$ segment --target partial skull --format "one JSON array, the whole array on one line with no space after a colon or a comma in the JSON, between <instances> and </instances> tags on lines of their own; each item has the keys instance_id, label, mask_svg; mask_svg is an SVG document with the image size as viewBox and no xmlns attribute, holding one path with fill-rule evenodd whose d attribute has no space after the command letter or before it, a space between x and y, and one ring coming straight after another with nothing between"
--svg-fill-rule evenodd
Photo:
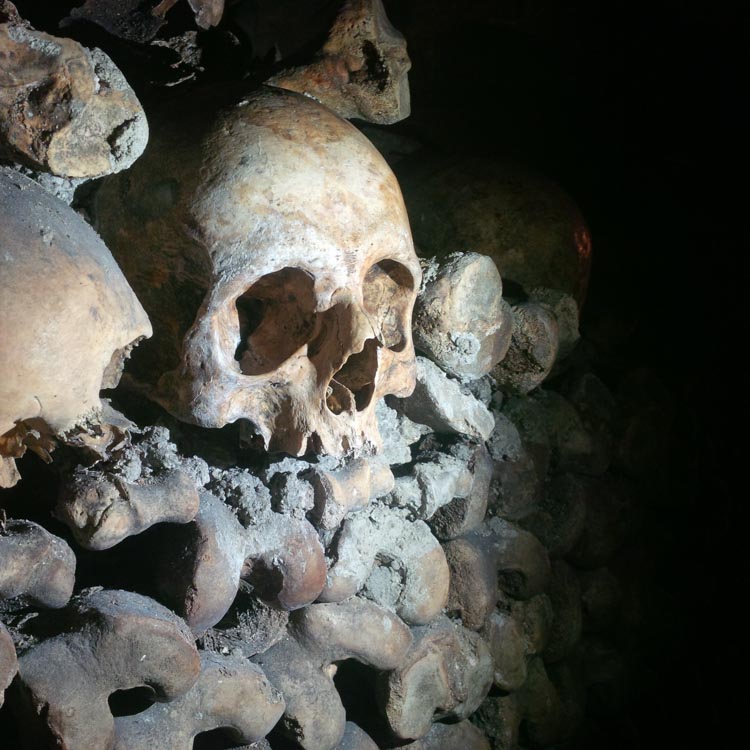
<instances>
[{"instance_id":1,"label":"partial skull","mask_svg":"<svg viewBox=\"0 0 750 750\"><path fill-rule=\"evenodd\" d=\"M414 388L415 370L410 318L421 275L399 186L389 167L373 146L354 127L317 102L294 93L268 87L221 110L191 102L179 128L154 128L169 140L154 139L143 158L126 175L107 181L98 195L97 221L154 322L156 336L134 361L134 376L150 386L151 396L178 418L205 427L220 427L241 419L249 421L267 449L301 455L308 451L341 454L375 449L379 444L374 404L385 394L408 395Z\"/></svg>"},{"instance_id":2,"label":"partial skull","mask_svg":"<svg viewBox=\"0 0 750 750\"><path fill-rule=\"evenodd\" d=\"M407 74L411 66L404 37L389 21L381 0L349 0L344 3L324 45L311 64L284 71L268 80L270 84L313 97L346 119L356 118L379 124L392 124L408 117L410 113L410 94Z\"/></svg>"},{"instance_id":3,"label":"partial skull","mask_svg":"<svg viewBox=\"0 0 750 750\"><path fill-rule=\"evenodd\" d=\"M148 318L105 245L77 213L29 179L12 170L0 167L0 204L3 208L3 226L0 241L0 411L0 486L9 486L19 479L12 461L31 446L43 454L53 438L82 442L92 447L105 448L107 433L99 390L117 385L125 358L137 342L152 333Z\"/></svg>"}]
</instances>

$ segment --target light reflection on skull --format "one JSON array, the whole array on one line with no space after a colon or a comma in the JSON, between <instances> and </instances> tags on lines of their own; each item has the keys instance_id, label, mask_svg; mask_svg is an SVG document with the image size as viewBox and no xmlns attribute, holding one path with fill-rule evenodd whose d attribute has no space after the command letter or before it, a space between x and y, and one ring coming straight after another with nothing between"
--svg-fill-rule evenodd
<instances>
[{"instance_id":1,"label":"light reflection on skull","mask_svg":"<svg viewBox=\"0 0 750 750\"><path fill-rule=\"evenodd\" d=\"M179 418L206 427L218 427L242 419L250 420L268 448L299 455L309 450L337 454L375 447L379 441L374 414L375 402L385 394L409 395L414 386L414 357L410 317L421 277L401 193L393 173L372 145L351 125L307 97L267 87L192 129L186 124L169 143L154 141L134 169L104 186L98 200L98 219L103 233L154 322L155 338L134 373L152 385L151 396Z\"/></svg>"}]
</instances>

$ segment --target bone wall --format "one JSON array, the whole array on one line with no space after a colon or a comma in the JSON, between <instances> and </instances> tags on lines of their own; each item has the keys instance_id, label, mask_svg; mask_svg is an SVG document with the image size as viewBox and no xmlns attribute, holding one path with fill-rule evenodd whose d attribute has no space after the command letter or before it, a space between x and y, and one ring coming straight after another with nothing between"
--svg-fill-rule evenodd
<instances>
[{"instance_id":1,"label":"bone wall","mask_svg":"<svg viewBox=\"0 0 750 750\"><path fill-rule=\"evenodd\" d=\"M123 386L114 393L115 405L143 430L123 449L91 457L87 445L57 445L51 471L39 462L47 450L33 424L23 437L31 452L19 461L23 481L0 499L9 517L0 535L0 689L10 683L0 715L2 745L42 747L56 731L81 747L193 746L232 747L454 747L549 747L563 742L637 745L637 731L660 733L642 720L657 692L672 689L659 654L694 643L666 584L684 572L665 550L687 548L695 535L690 508L696 493L690 416L662 367L633 367L636 342L676 349L687 333L665 336L636 326L627 293L613 316L595 274L601 246L604 279L618 276L611 236L588 229L565 193L533 172L494 157L489 176L513 175L514 191L495 184L492 200L516 216L513 229L528 253L503 268L504 237L493 228L503 295L480 268L487 251L473 232L486 214L481 203L444 225L454 207L451 173L486 196L488 179L470 159L439 160L427 148L464 126L420 109L394 135L383 129L363 129L393 164L403 187L425 278L415 313L417 390L407 399L389 398L376 407L383 449L381 461L276 460L240 450L236 425L212 434L179 423ZM213 68L196 54L192 31L163 47L178 63L160 65L158 74L172 82ZM414 4L392 17L414 44L413 60L429 59L419 35L437 34L446 24L435 14L416 25ZM534 259L536 249L554 248L555 264L571 251L576 264L559 274L566 284L518 276L555 265ZM97 679L88 694L64 657L74 647ZM551 18L545 12L500 19L500 27L540 30ZM588 267L577 265L593 245L595 269L579 338L579 307ZM23 169L70 201L74 184L51 181L26 163ZM166 11L189 23L201 4L183 2ZM526 155L539 145L527 131L509 150ZM555 176L575 174L566 154L544 171ZM516 202L519 181L535 199L534 210ZM582 213L596 220L602 208L589 194ZM237 48L221 35L212 39L213 53ZM59 664L60 683L48 684L49 664ZM471 107L469 120L481 127L482 108ZM687 567L699 581L709 580L699 564ZM39 722L40 707L50 705L52 721ZM562 234L563 244L549 234L533 247L541 230ZM440 205L441 179L448 185L448 203ZM99 652L89 654L92 638L103 643ZM469 65L462 59L446 81ZM67 602L75 568L75 596ZM86 716L77 726L64 716Z\"/></svg>"}]
</instances>

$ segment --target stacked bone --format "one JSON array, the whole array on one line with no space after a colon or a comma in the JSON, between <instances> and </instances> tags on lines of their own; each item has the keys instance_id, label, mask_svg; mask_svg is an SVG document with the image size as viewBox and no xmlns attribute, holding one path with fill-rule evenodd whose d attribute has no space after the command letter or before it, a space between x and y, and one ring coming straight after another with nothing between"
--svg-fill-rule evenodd
<instances>
[{"instance_id":1,"label":"stacked bone","mask_svg":"<svg viewBox=\"0 0 750 750\"><path fill-rule=\"evenodd\" d=\"M426 254L423 286L415 307L414 341L418 351L417 386L412 398L389 401L400 414L441 433L421 439L408 474L400 475L393 495L427 520L443 545L452 574L447 612L487 641L494 660L494 688L471 720L484 731L493 748L548 747L575 736L588 708L594 715L624 712L629 677L623 591L629 577L620 555L634 527L634 475L623 455L636 453L627 435L638 419L629 416L623 429L619 415L629 407L623 398L618 401L592 370L591 344L579 341L578 318L590 261L589 235L577 209L558 188L517 166L466 159L437 164L422 160L415 173L406 163L405 196L417 242ZM453 499L438 510L415 501L414 486L426 486L424 465L445 468L459 455L458 467L435 484ZM486 517L482 506L469 525L471 493L460 492L460 471L469 467L477 477L485 472L490 489ZM503 299L498 267L512 281L509 301ZM451 251L451 247L475 247L492 255Z\"/></svg>"},{"instance_id":2,"label":"stacked bone","mask_svg":"<svg viewBox=\"0 0 750 750\"><path fill-rule=\"evenodd\" d=\"M151 331L144 314L106 248L79 217L20 174L18 163L58 193L85 179L128 167L144 147L145 126L139 104L107 57L29 29L6 2L0 6L0 44L30 56L24 70L39 73L0 102L8 128L0 186L12 211L3 240L12 294L3 298L10 372L2 378L4 480L18 481L12 459L29 449L46 458L55 443L66 446L55 513L66 541L28 520L3 521L0 538L0 696L4 701L0 733L13 722L23 748L190 748L197 736L220 729L229 744L270 742L316 750L381 747L464 748L547 746L572 733L581 718L583 687L606 685L613 652L600 637L581 639L582 628L597 633L611 621L617 582L605 566L622 539L626 502L608 476L612 399L596 376L564 369L576 338L579 288L516 276L529 293L508 304L496 266L485 255L432 250L415 316L416 369L408 326L419 277L398 186L361 136L314 102L277 92L244 99L211 123L209 159L192 140L174 157L166 146L101 195L101 227L158 327L155 354L177 359L153 396L179 415L207 428L253 418L257 437L298 454L318 441L342 458L269 460L252 470L180 453L166 428L152 425L130 440L132 424L99 401L99 388L115 386L129 349ZM347 70L338 90L327 83L317 94L385 123L407 111L403 42L376 3L348 3L314 69L281 75L275 85L308 90L324 71ZM257 153L237 157L235 131L257 127L262 163L278 157L273 137L302 150L289 179L254 188L258 215L283 207L256 245L239 246L236 237L250 235L234 200L250 198L243 168ZM388 86L370 86L360 45L346 46L346 36L372 35L387 62ZM312 189L324 175L324 199L334 183L340 191L334 207L352 212L336 227L321 219ZM14 120L33 92L55 112L75 94L68 119ZM576 215L571 280L579 284L588 258L587 233ZM178 214L172 184L193 191L190 221ZM290 255L281 272L264 253L269 236ZM37 364L50 359L73 363L69 380ZM184 307L189 296L199 308L207 280L217 280L203 313ZM565 377L561 393L539 387L552 372ZM165 235L179 260L152 257ZM161 316L172 290L181 308L173 318ZM301 227L309 233L303 256L293 256ZM206 184L194 185L199 166L214 170ZM184 274L172 287L162 282L174 267ZM154 240L135 249L127 231ZM384 445L379 457L367 453L378 441L377 420ZM188 176L173 183L166 178L174 165ZM141 213L128 229L122 208ZM17 296L38 314L20 316ZM303 171L310 178L302 195L295 180ZM621 460L638 464L626 444ZM341 293L362 284L360 298ZM384 110L378 90L392 99Z\"/></svg>"}]
</instances>

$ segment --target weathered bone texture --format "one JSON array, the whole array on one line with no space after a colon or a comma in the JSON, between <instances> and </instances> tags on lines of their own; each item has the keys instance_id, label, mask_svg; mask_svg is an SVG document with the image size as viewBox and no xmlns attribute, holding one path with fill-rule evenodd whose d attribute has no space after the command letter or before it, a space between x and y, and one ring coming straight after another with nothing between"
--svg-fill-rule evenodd
<instances>
[{"instance_id":1,"label":"weathered bone texture","mask_svg":"<svg viewBox=\"0 0 750 750\"><path fill-rule=\"evenodd\" d=\"M274 685L280 690L286 702L286 709L279 725L280 731L306 750L332 750L341 742L345 732L346 716L332 678L337 669L331 663L349 659L354 659L377 670L392 670L402 663L412 643L412 635L408 627L394 615L373 603L356 597L344 602L333 604L315 604L293 614L289 636L268 651L254 658Z\"/></svg>"},{"instance_id":2,"label":"weathered bone texture","mask_svg":"<svg viewBox=\"0 0 750 750\"><path fill-rule=\"evenodd\" d=\"M73 552L65 541L53 535L34 522L23 520L7 520L0 534L0 599L8 599L24 595L32 603L42 607L56 609L66 606L72 594L75 581L76 560Z\"/></svg>"},{"instance_id":3,"label":"weathered bone texture","mask_svg":"<svg viewBox=\"0 0 750 750\"><path fill-rule=\"evenodd\" d=\"M454 455L447 454L441 450L430 449L424 450L420 444L411 472L397 479L393 490L388 499L390 505L408 509L413 516L424 520L431 519L445 506L457 499L466 500L471 493L473 482L472 472L467 462Z\"/></svg>"},{"instance_id":4,"label":"weathered bone texture","mask_svg":"<svg viewBox=\"0 0 750 750\"><path fill-rule=\"evenodd\" d=\"M513 598L528 599L542 592L548 583L550 574L550 562L546 549L534 536L511 523L494 517L479 529L465 536L447 542L444 546L445 553L451 572L450 594L448 608L459 613L465 626L473 630L480 630L496 607L498 596L498 588Z\"/></svg>"},{"instance_id":5,"label":"weathered bone texture","mask_svg":"<svg viewBox=\"0 0 750 750\"><path fill-rule=\"evenodd\" d=\"M157 523L187 523L195 518L199 505L199 497L193 480L185 471L175 469L154 477L148 477L132 483L102 471L78 468L67 481L61 491L61 496L54 515L69 527L81 547L92 550L103 550L113 547L127 537L140 533Z\"/></svg>"},{"instance_id":6,"label":"weathered bone texture","mask_svg":"<svg viewBox=\"0 0 750 750\"><path fill-rule=\"evenodd\" d=\"M558 356L559 346L559 334L557 320L547 307L531 302L513 306L513 327L510 345L503 360L493 369L492 373L501 391L525 395L540 385L549 375Z\"/></svg>"},{"instance_id":7,"label":"weathered bone texture","mask_svg":"<svg viewBox=\"0 0 750 750\"><path fill-rule=\"evenodd\" d=\"M243 526L245 557L242 576L252 582L261 596L276 601L283 609L294 610L305 606L317 598L325 583L326 567L323 547L314 528L303 514L284 514L271 511L268 489L250 472L232 469L219 473L214 472L214 479L210 485L211 491L237 509L238 517Z\"/></svg>"},{"instance_id":8,"label":"weathered bone texture","mask_svg":"<svg viewBox=\"0 0 750 750\"><path fill-rule=\"evenodd\" d=\"M522 716L518 693L512 693L508 695L496 696L489 696L482 704L472 718L472 722L489 738L493 750L514 750L519 747L519 732Z\"/></svg>"},{"instance_id":9,"label":"weathered bone texture","mask_svg":"<svg viewBox=\"0 0 750 750\"><path fill-rule=\"evenodd\" d=\"M427 734L417 740L398 746L410 750L490 750L490 743L483 733L473 724L468 720L464 720L457 723L449 724L439 722L433 723Z\"/></svg>"},{"instance_id":10,"label":"weathered bone texture","mask_svg":"<svg viewBox=\"0 0 750 750\"><path fill-rule=\"evenodd\" d=\"M356 118L379 124L392 124L408 117L410 113L410 96L407 73L411 66L404 37L390 24L381 0L346 0L325 44L311 64L282 72L269 79L269 84L313 97L345 119Z\"/></svg>"},{"instance_id":11,"label":"weathered bone texture","mask_svg":"<svg viewBox=\"0 0 750 750\"><path fill-rule=\"evenodd\" d=\"M413 330L415 346L448 373L463 380L474 380L487 374L505 357L511 342L512 320L508 321L502 302L502 281L493 260L484 254L456 252L448 256L442 264L433 259L424 269L423 284L415 305Z\"/></svg>"},{"instance_id":12,"label":"weathered bone texture","mask_svg":"<svg viewBox=\"0 0 750 750\"><path fill-rule=\"evenodd\" d=\"M316 654L333 662L353 657L364 664L368 664L378 669L392 669L398 664L412 643L410 630L393 614L374 603L354 596L346 602L313 604L292 615L292 628L297 640L309 654Z\"/></svg>"},{"instance_id":13,"label":"weathered bone texture","mask_svg":"<svg viewBox=\"0 0 750 750\"><path fill-rule=\"evenodd\" d=\"M336 750L378 750L378 746L366 732L353 722L347 721L345 727L344 735L340 743L336 746Z\"/></svg>"},{"instance_id":14,"label":"weathered bone texture","mask_svg":"<svg viewBox=\"0 0 750 750\"><path fill-rule=\"evenodd\" d=\"M459 157L438 162L423 160L412 174L403 174L402 182L416 243L427 255L444 257L458 249L466 249L492 257L507 289L509 282L514 282L528 292L539 286L572 294L580 308L585 297L591 262L591 235L578 208L570 197L551 181L521 166L482 157Z\"/></svg>"},{"instance_id":15,"label":"weathered bone texture","mask_svg":"<svg viewBox=\"0 0 750 750\"><path fill-rule=\"evenodd\" d=\"M200 733L219 728L230 730L229 737L234 743L250 743L260 740L268 734L282 715L285 705L281 694L272 686L258 667L243 658L230 657L204 652L201 656L201 672L197 681L189 691L168 703L156 703L141 713L115 718L115 750L192 750L194 737Z\"/></svg>"},{"instance_id":16,"label":"weathered bone texture","mask_svg":"<svg viewBox=\"0 0 750 750\"><path fill-rule=\"evenodd\" d=\"M494 686L506 692L512 692L520 688L526 680L527 674L526 658L528 653L526 639L521 625L511 616L503 612L495 611L489 617L482 634L487 642L493 658L494 668Z\"/></svg>"},{"instance_id":17,"label":"weathered bone texture","mask_svg":"<svg viewBox=\"0 0 750 750\"><path fill-rule=\"evenodd\" d=\"M418 424L409 419L389 406L384 399L379 401L376 410L377 422L382 441L382 450L379 456L391 465L405 464L411 462L412 456L410 446L416 442L425 435L431 432L427 426Z\"/></svg>"},{"instance_id":18,"label":"weathered bone texture","mask_svg":"<svg viewBox=\"0 0 750 750\"><path fill-rule=\"evenodd\" d=\"M383 677L378 698L392 732L398 739L416 739L428 734L433 721L443 719L465 719L476 710L490 689L493 679L492 657L486 644L481 637L442 616L430 625L413 628L414 644L395 670Z\"/></svg>"},{"instance_id":19,"label":"weathered bone texture","mask_svg":"<svg viewBox=\"0 0 750 750\"><path fill-rule=\"evenodd\" d=\"M494 411L495 427L488 442L488 449L494 463L493 479L491 483L489 509L491 515L516 521L530 514L541 502L544 492L545 472L539 469L530 452L525 446L518 429L505 413Z\"/></svg>"},{"instance_id":20,"label":"weathered bone texture","mask_svg":"<svg viewBox=\"0 0 750 750\"><path fill-rule=\"evenodd\" d=\"M465 534L479 527L484 519L488 505L490 488L494 467L492 459L483 443L461 438L447 446L447 454L464 463L471 476L471 486L463 496L457 494L447 503L442 505L429 519L429 524L435 536L441 540L448 540Z\"/></svg>"},{"instance_id":21,"label":"weathered bone texture","mask_svg":"<svg viewBox=\"0 0 750 750\"><path fill-rule=\"evenodd\" d=\"M462 434L481 440L488 440L494 425L494 418L485 405L469 393L462 390L458 382L449 379L441 369L427 358L419 356L416 359L416 385L412 395L407 398L389 401L392 406L415 422L429 426L437 433Z\"/></svg>"},{"instance_id":22,"label":"weathered bone texture","mask_svg":"<svg viewBox=\"0 0 750 750\"><path fill-rule=\"evenodd\" d=\"M529 301L546 307L554 316L558 326L558 347L557 362L564 360L573 352L580 338L579 325L579 309L575 299L571 294L559 290L540 287L529 290Z\"/></svg>"},{"instance_id":23,"label":"weathered bone texture","mask_svg":"<svg viewBox=\"0 0 750 750\"><path fill-rule=\"evenodd\" d=\"M0 625L0 708L3 704L5 691L11 683L17 671L18 666L16 654L13 642L10 635L1 622Z\"/></svg>"},{"instance_id":24,"label":"weathered bone texture","mask_svg":"<svg viewBox=\"0 0 750 750\"><path fill-rule=\"evenodd\" d=\"M251 577L263 595L274 599L285 609L291 610L306 606L317 598L324 586L326 570L323 548L313 527L305 520L266 512L254 527L244 528L230 508L210 493L204 491L201 495L200 509L194 520L180 529L172 530L158 558L155 575L159 596L181 615L197 634L219 622L231 605L237 593L241 577ZM274 574L279 578L277 591L267 586L275 581ZM184 561L181 567L175 571L174 559Z\"/></svg>"},{"instance_id":25,"label":"weathered bone texture","mask_svg":"<svg viewBox=\"0 0 750 750\"><path fill-rule=\"evenodd\" d=\"M326 603L346 600L367 585L367 596L395 612L409 624L425 624L435 618L446 604L449 590L449 572L443 549L423 521L410 521L403 510L390 508L376 503L368 510L353 515L345 521L335 543L334 562L329 569L320 599Z\"/></svg>"},{"instance_id":26,"label":"weathered bone texture","mask_svg":"<svg viewBox=\"0 0 750 750\"><path fill-rule=\"evenodd\" d=\"M554 616L553 604L547 594L539 594L525 601L512 601L511 606L511 615L520 625L524 634L527 654L532 655L541 654L550 638Z\"/></svg>"},{"instance_id":27,"label":"weathered bone texture","mask_svg":"<svg viewBox=\"0 0 750 750\"><path fill-rule=\"evenodd\" d=\"M152 385L151 395L178 418L206 427L219 427L241 419L250 421L268 449L300 455L308 450L338 454L374 448L379 442L374 410L378 399L388 393L406 396L414 386L414 356L411 335L411 313L421 276L399 187L393 173L372 145L352 126L306 96L266 87L215 114L214 102L189 102L183 112L174 106L144 155L125 178L108 181L98 195L97 217L102 231L155 323L155 341L132 366L133 375Z\"/></svg>"},{"instance_id":28,"label":"weathered bone texture","mask_svg":"<svg viewBox=\"0 0 750 750\"><path fill-rule=\"evenodd\" d=\"M388 465L383 462L362 457L349 462L340 468L329 470L322 468L313 468L307 476L314 489L314 518L318 528L329 530L337 528L348 513L365 508L372 501L392 491L394 484L393 474Z\"/></svg>"},{"instance_id":29,"label":"weathered bone texture","mask_svg":"<svg viewBox=\"0 0 750 750\"><path fill-rule=\"evenodd\" d=\"M124 360L138 340L151 334L151 327L145 313L103 242L78 214L29 179L0 166L0 203L3 207L3 230L0 236L0 326L4 334L0 338L0 460L4 465L0 475L4 487L19 479L11 460L23 454L27 446L47 456L51 435L80 442L91 449L103 453L109 443L120 439L122 431L114 414L107 425L98 391L117 385Z\"/></svg>"},{"instance_id":30,"label":"weathered bone texture","mask_svg":"<svg viewBox=\"0 0 750 750\"><path fill-rule=\"evenodd\" d=\"M290 613L271 602L265 602L253 591L253 587L245 581L241 581L238 593L229 610L218 624L201 635L200 644L204 649L223 654L229 653L247 658L266 651L285 637Z\"/></svg>"},{"instance_id":31,"label":"weathered bone texture","mask_svg":"<svg viewBox=\"0 0 750 750\"><path fill-rule=\"evenodd\" d=\"M208 492L200 495L200 509L194 520L171 533L156 562L155 579L159 598L185 619L195 633L200 633L219 622L231 605L236 595L246 555L244 530L229 507ZM183 561L179 568L175 570L174 559Z\"/></svg>"},{"instance_id":32,"label":"weathered bone texture","mask_svg":"<svg viewBox=\"0 0 750 750\"><path fill-rule=\"evenodd\" d=\"M0 156L58 176L77 178L92 178L119 171L131 165L142 154L148 139L148 128L142 107L122 74L109 57L98 49L88 50L71 39L56 37L31 29L27 24L10 19L0 10L0 55L4 61L0 74Z\"/></svg>"},{"instance_id":33,"label":"weathered bone texture","mask_svg":"<svg viewBox=\"0 0 750 750\"><path fill-rule=\"evenodd\" d=\"M282 608L292 611L304 607L317 599L325 584L326 570L324 551L314 528L307 520L290 518L281 515L269 516L270 523L246 531L245 564L242 577L252 576L251 580L261 581L266 571L275 571L281 580L279 589L274 598ZM261 593L268 595L260 584Z\"/></svg>"},{"instance_id":34,"label":"weathered bone texture","mask_svg":"<svg viewBox=\"0 0 750 750\"><path fill-rule=\"evenodd\" d=\"M151 688L155 700L170 701L183 694L193 686L200 672L200 659L189 630L181 619L154 601L134 593L92 589L74 598L65 613L64 632L40 643L19 657L18 689L14 707L24 728L24 740L29 748L47 747L49 742L70 750L87 750L113 747L115 728L107 698L114 692L142 686Z\"/></svg>"}]
</instances>

